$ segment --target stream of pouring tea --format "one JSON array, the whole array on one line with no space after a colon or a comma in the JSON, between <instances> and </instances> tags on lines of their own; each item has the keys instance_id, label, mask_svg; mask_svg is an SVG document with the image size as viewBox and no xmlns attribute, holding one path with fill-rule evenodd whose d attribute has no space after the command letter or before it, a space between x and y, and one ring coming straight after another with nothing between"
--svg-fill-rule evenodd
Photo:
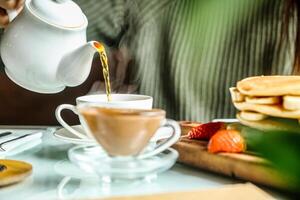
<instances>
[{"instance_id":1,"label":"stream of pouring tea","mask_svg":"<svg viewBox=\"0 0 300 200\"><path fill-rule=\"evenodd\" d=\"M109 69L108 60L104 46L100 43L99 42L95 42L94 45L96 47L99 54L101 63L103 68L102 71L103 71L103 75L105 83L107 99L109 101L111 101L111 91L109 75Z\"/></svg>"}]
</instances>

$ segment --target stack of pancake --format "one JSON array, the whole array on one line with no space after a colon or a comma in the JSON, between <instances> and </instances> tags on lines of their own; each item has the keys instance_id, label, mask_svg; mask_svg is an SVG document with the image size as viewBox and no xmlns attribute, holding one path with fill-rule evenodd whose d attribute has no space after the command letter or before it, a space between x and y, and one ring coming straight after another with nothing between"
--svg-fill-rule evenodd
<instances>
[{"instance_id":1,"label":"stack of pancake","mask_svg":"<svg viewBox=\"0 0 300 200\"><path fill-rule=\"evenodd\" d=\"M239 111L237 118L244 125L264 130L282 130L289 131L291 130L300 132L300 127L298 122L300 119L300 76L259 76L255 77L250 77L242 80L237 83L236 87L230 88L231 97L234 105Z\"/></svg>"}]
</instances>

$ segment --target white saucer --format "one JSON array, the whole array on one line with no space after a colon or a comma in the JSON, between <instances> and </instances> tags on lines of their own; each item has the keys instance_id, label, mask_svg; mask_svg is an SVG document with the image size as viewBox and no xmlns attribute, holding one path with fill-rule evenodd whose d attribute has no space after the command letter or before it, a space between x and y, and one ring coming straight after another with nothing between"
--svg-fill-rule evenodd
<instances>
[{"instance_id":1,"label":"white saucer","mask_svg":"<svg viewBox=\"0 0 300 200\"><path fill-rule=\"evenodd\" d=\"M61 128L53 133L56 138L61 140L65 142L76 144L80 144L91 145L96 144L96 141L93 139L83 139L71 133L67 130L65 128ZM155 142L162 139L169 138L172 134L172 129L167 127L161 127L151 139L150 142ZM86 135L86 134L81 125L76 125L72 126L72 128Z\"/></svg>"},{"instance_id":2,"label":"white saucer","mask_svg":"<svg viewBox=\"0 0 300 200\"><path fill-rule=\"evenodd\" d=\"M55 137L65 142L77 144L96 144L96 141L93 139L86 139L80 138L77 136L73 134L64 128L61 128L53 133ZM86 135L86 134L81 125L75 125L71 127L81 133Z\"/></svg>"},{"instance_id":3,"label":"white saucer","mask_svg":"<svg viewBox=\"0 0 300 200\"><path fill-rule=\"evenodd\" d=\"M70 161L86 172L91 173L97 174L102 180L107 182L123 180L142 179L146 179L150 177L156 176L157 174L167 170L172 167L175 163L179 155L177 151L171 148L168 148L162 152L154 156L142 159L121 159L114 157L109 157L102 148L94 145L82 145L71 148L68 152L68 156Z\"/></svg>"}]
</instances>

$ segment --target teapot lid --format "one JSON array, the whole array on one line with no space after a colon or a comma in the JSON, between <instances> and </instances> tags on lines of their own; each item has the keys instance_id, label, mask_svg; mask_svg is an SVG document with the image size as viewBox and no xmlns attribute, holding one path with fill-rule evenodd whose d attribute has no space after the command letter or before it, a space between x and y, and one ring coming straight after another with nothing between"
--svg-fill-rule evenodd
<instances>
[{"instance_id":1,"label":"teapot lid","mask_svg":"<svg viewBox=\"0 0 300 200\"><path fill-rule=\"evenodd\" d=\"M77 28L82 26L86 24L86 18L79 6L77 4L70 0L31 0L28 5L30 9L33 13L47 22L55 25L70 28Z\"/></svg>"}]
</instances>

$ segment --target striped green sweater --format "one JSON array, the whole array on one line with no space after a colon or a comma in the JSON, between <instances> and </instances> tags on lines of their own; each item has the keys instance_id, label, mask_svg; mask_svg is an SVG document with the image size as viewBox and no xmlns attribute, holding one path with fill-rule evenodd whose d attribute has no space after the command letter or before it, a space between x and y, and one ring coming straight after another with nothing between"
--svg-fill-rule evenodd
<instances>
[{"instance_id":1,"label":"striped green sweater","mask_svg":"<svg viewBox=\"0 0 300 200\"><path fill-rule=\"evenodd\" d=\"M114 92L123 92L124 85L137 86L136 92L153 96L155 107L166 109L168 117L179 120L195 120L204 122L216 118L232 118L236 114L230 100L229 87L234 86L237 81L248 76L268 74L290 74L293 57L293 41L280 43L282 11L282 1L266 0L87 0L75 0L80 6L89 19L88 36L89 40L98 40L105 43L111 52L121 48L122 56L126 58L124 62L120 59L123 64L111 70L111 78L114 83ZM290 34L294 36L293 20L290 25ZM111 58L110 63L115 63Z\"/></svg>"}]
</instances>

